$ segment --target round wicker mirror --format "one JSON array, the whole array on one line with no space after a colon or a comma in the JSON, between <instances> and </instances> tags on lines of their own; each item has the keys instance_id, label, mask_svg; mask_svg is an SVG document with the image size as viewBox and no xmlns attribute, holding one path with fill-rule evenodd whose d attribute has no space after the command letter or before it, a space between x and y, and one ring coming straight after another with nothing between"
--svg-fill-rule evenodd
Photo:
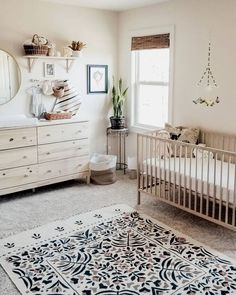
<instances>
[{"instance_id":1,"label":"round wicker mirror","mask_svg":"<svg viewBox=\"0 0 236 295\"><path fill-rule=\"evenodd\" d=\"M0 105L8 102L13 98L14 98L19 90L21 83L21 74L19 66L14 57L7 52L5 51L0 49Z\"/></svg>"}]
</instances>

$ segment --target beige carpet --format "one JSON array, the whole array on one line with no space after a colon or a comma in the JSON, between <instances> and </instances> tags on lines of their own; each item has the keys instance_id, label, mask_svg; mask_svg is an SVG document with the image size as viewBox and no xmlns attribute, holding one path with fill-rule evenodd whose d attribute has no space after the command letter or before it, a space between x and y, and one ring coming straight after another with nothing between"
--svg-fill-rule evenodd
<instances>
[{"instance_id":1,"label":"beige carpet","mask_svg":"<svg viewBox=\"0 0 236 295\"><path fill-rule=\"evenodd\" d=\"M120 174L119 181L112 185L106 186L96 186L92 185L88 186L83 183L79 183L74 181L39 189L34 194L30 191L7 196L0 199L0 238L2 238L60 219L64 219L79 213L100 208L106 206L123 203L135 207L136 205L136 181L127 179L129 178ZM194 216L156 201L154 198L145 196L142 199L141 211L175 229L180 231L201 242L235 259L236 259L236 233ZM14 295L19 293L3 270L0 268L0 295Z\"/></svg>"}]
</instances>

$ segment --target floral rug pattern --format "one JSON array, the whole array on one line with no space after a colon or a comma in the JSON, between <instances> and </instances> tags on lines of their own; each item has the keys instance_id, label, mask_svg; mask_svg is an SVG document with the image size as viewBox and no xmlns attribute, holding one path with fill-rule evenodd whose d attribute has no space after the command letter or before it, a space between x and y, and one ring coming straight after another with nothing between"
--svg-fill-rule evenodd
<instances>
[{"instance_id":1,"label":"floral rug pattern","mask_svg":"<svg viewBox=\"0 0 236 295\"><path fill-rule=\"evenodd\" d=\"M39 227L31 236L33 243L22 247L17 247L17 242L7 241L2 246L7 250L2 255L0 262L22 294L49 295L90 295L95 294L119 295L148 294L152 295L175 294L179 295L190 294L222 295L227 294L236 294L236 265L224 258L198 244L188 240L180 234L147 217L132 210L125 210L118 206L109 208L112 213L109 218L103 219L103 210L109 209L102 209L96 214L90 213L96 221L91 226L83 227L83 221L79 220L73 221L74 229L67 233L63 221L55 228L56 236L50 239L43 240Z\"/></svg>"}]
</instances>

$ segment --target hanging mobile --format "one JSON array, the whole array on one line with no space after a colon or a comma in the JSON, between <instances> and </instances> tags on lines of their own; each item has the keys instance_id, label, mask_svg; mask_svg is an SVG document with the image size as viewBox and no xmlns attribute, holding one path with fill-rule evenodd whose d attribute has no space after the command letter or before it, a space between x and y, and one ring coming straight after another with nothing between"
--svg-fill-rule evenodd
<instances>
[{"instance_id":1,"label":"hanging mobile","mask_svg":"<svg viewBox=\"0 0 236 295\"><path fill-rule=\"evenodd\" d=\"M215 88L219 87L218 86L212 72L211 67L211 43L209 40L208 53L208 63L206 68L202 76L197 85L197 86L201 87L205 79L206 81L207 79L207 89ZM204 104L207 106L211 106L211 107L220 102L220 100L218 96L214 99L212 99L208 97L200 97L195 100L193 100L193 103L198 104Z\"/></svg>"}]
</instances>

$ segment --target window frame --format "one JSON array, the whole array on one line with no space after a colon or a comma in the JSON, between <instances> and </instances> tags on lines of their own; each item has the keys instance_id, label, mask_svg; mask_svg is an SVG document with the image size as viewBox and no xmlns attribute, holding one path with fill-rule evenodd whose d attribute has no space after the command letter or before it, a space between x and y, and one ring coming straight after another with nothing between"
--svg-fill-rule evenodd
<instances>
[{"instance_id":1,"label":"window frame","mask_svg":"<svg viewBox=\"0 0 236 295\"><path fill-rule=\"evenodd\" d=\"M142 30L136 31L131 32L130 39L131 41L133 37L144 36L169 33L170 35L170 42L169 53L170 57L169 64L169 82L155 82L139 81L138 76L139 63L138 52L131 51L130 67L131 71L131 86L132 84L131 91L131 100L130 109L131 119L130 123L131 130L135 131L150 130L161 128L161 126L152 126L144 124L140 124L136 121L138 112L137 111L138 105L136 102L137 92L139 87L136 87L137 84L134 82L138 81L140 85L148 85L169 86L168 99L168 122L172 124L173 118L173 113L172 109L173 99L173 77L174 43L174 26L169 26L167 27L162 27Z\"/></svg>"}]
</instances>

